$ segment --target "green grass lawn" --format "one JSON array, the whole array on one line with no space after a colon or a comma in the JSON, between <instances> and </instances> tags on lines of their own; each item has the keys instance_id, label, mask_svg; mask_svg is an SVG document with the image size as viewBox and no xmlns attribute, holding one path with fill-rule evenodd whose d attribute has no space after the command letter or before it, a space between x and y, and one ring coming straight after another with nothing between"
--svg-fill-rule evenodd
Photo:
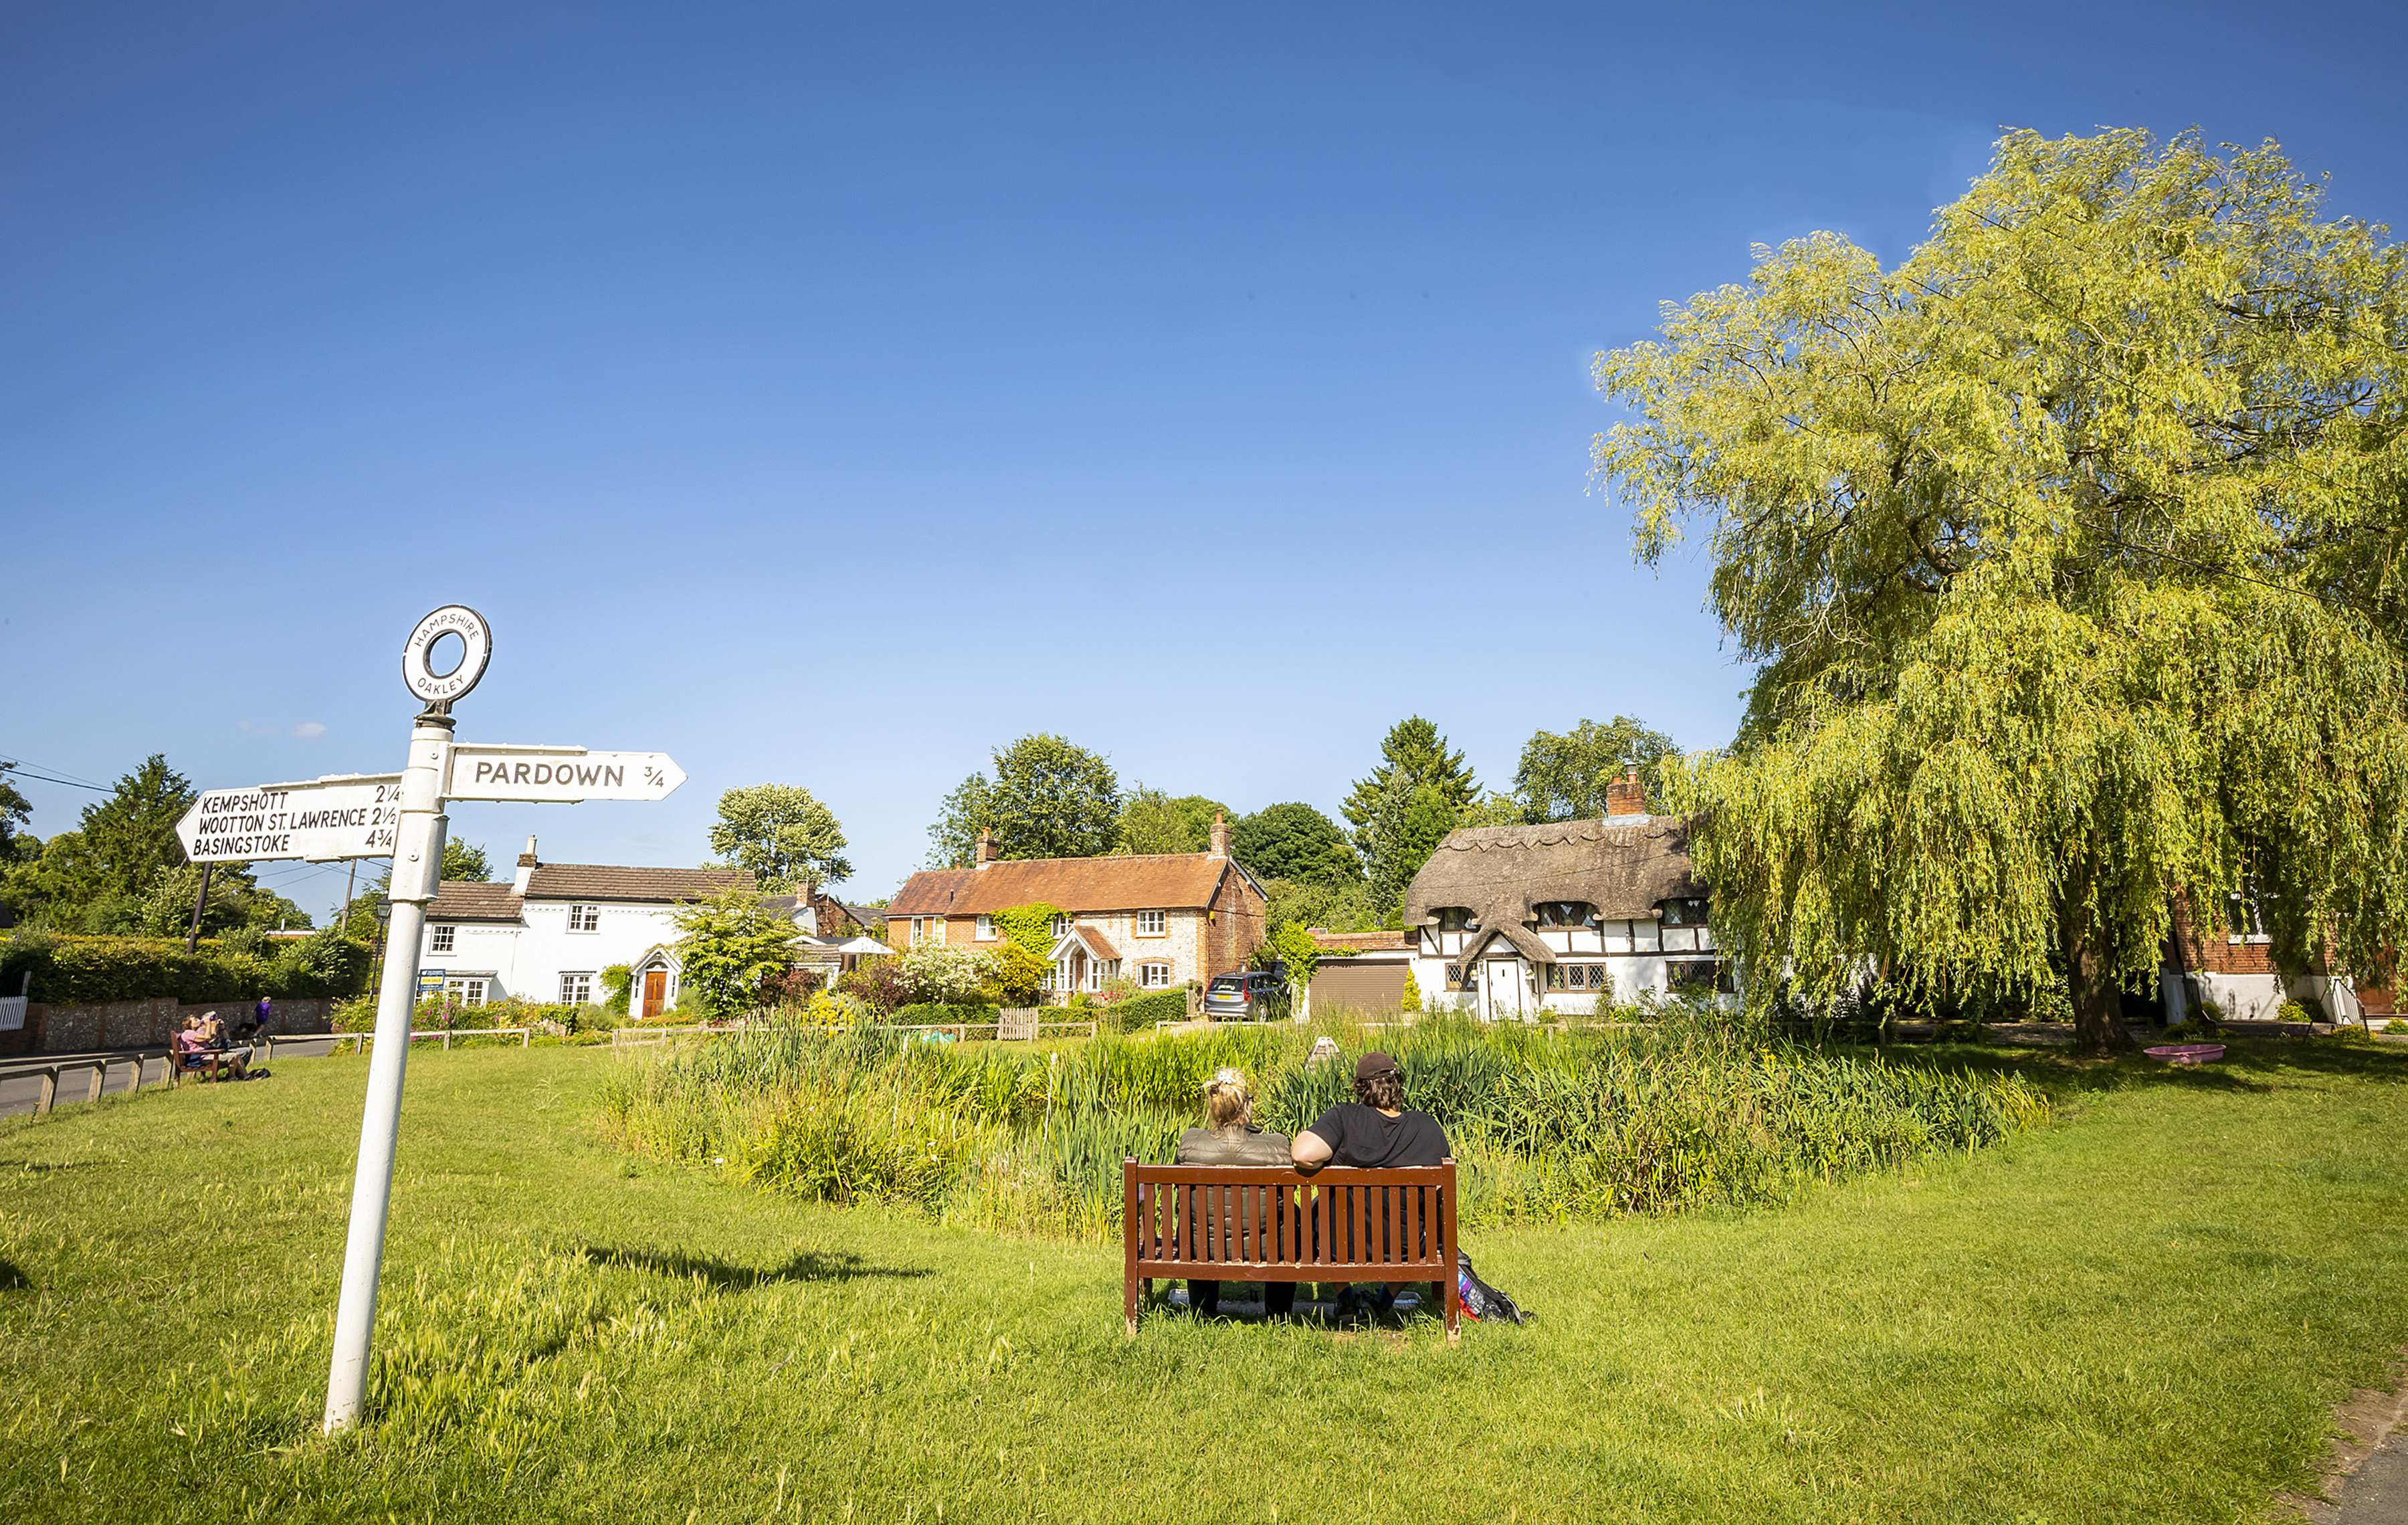
<instances>
[{"instance_id":1,"label":"green grass lawn","mask_svg":"<svg viewBox=\"0 0 2408 1525\"><path fill-rule=\"evenodd\" d=\"M2340 1043L2266 1041L2201 1073L1952 1049L1950 1060L2025 1067L2057 1097L2057 1122L1991 1150L1822 1190L1780 1212L1483 1232L1469 1244L1484 1273L1542 1315L1526 1330L1472 1325L1450 1350L1429 1318L1367 1335L1156 1316L1133 1344L1119 1333L1119 1249L943 1231L908 1214L812 1207L616 1153L595 1126L608 1052L561 1049L414 1054L384 1284L375 1424L337 1445L315 1440L366 1066L356 1059L281 1060L266 1083L155 1092L0 1128L0 1519L1229 1520L1426 1519L2149 1521L2263 1518L2273 1492L2306 1482L2337 1399L2381 1375L2408 1337L2398 1260L2408 1218L2408 1054Z\"/></svg>"}]
</instances>

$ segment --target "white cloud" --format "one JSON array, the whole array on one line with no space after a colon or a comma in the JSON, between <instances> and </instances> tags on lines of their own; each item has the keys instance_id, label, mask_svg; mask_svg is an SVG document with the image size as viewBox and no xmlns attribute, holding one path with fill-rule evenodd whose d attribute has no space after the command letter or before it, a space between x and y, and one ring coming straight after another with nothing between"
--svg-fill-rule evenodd
<instances>
[{"instance_id":1,"label":"white cloud","mask_svg":"<svg viewBox=\"0 0 2408 1525\"><path fill-rule=\"evenodd\" d=\"M322 723L311 721L298 724L293 729L292 734L298 738L315 738L324 735L327 727Z\"/></svg>"},{"instance_id":2,"label":"white cloud","mask_svg":"<svg viewBox=\"0 0 2408 1525\"><path fill-rule=\"evenodd\" d=\"M323 736L328 728L322 723L308 720L289 727L257 725L246 720L237 722L241 729L253 734L271 736L287 736L302 739L312 739Z\"/></svg>"}]
</instances>

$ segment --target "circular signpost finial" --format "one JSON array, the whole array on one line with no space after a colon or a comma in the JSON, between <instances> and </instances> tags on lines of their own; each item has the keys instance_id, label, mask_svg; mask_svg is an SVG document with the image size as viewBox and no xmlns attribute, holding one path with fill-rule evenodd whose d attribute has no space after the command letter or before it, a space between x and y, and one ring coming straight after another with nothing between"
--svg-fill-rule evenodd
<instances>
[{"instance_id":1,"label":"circular signpost finial","mask_svg":"<svg viewBox=\"0 0 2408 1525\"><path fill-rule=\"evenodd\" d=\"M437 610L421 620L411 633L404 649L403 669L406 685L414 696L431 705L446 705L470 692L481 676L492 652L492 635L484 617L466 606L452 605ZM429 654L434 643L444 635L457 635L465 645L462 661L448 674L437 675L429 664Z\"/></svg>"}]
</instances>

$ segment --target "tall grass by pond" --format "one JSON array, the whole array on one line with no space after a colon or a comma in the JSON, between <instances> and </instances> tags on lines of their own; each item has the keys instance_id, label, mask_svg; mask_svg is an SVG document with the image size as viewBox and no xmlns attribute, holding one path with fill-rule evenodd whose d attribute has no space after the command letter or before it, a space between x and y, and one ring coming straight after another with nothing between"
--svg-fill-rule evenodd
<instances>
[{"instance_id":1,"label":"tall grass by pond","mask_svg":"<svg viewBox=\"0 0 2408 1525\"><path fill-rule=\"evenodd\" d=\"M1352 1024L1253 1026L1156 1037L1116 1037L1041 1049L903 1043L892 1035L764 1029L626 1061L606 1086L606 1117L623 1146L661 1159L728 1163L763 1187L831 1202L907 1201L953 1223L1084 1238L1118 1229L1121 1159L1169 1160L1182 1129L1197 1124L1204 1080L1224 1064L1242 1068L1258 1087L1257 1124L1292 1134L1351 1092L1352 1060L1369 1046L1397 1056L1411 1101L1441 1120L1464 1171L1467 1222L1551 1221L1784 1201L1801 1187L1941 1150L1976 1149L2043 1122L2048 1100L2025 1079L1836 1055L1693 1022L1645 1034L1569 1032L1446 1020L1370 1034ZM1341 1045L1340 1061L1309 1064L1313 1040L1326 1033Z\"/></svg>"}]
</instances>

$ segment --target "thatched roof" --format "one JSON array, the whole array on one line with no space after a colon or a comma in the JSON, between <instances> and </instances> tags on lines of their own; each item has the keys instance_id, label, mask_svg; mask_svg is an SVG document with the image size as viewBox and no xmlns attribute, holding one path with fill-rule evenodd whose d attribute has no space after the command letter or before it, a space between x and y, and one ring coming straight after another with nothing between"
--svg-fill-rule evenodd
<instances>
[{"instance_id":1,"label":"thatched roof","mask_svg":"<svg viewBox=\"0 0 2408 1525\"><path fill-rule=\"evenodd\" d=\"M1544 825L1465 828L1450 833L1417 874L1407 892L1404 918L1408 926L1433 925L1440 910L1458 906L1471 911L1484 931L1502 936L1537 962L1555 962L1555 956L1530 929L1541 901L1589 902L1603 919L1653 919L1664 899L1705 896L1708 890L1692 877L1684 822L1673 817L1633 814Z\"/></svg>"}]
</instances>

